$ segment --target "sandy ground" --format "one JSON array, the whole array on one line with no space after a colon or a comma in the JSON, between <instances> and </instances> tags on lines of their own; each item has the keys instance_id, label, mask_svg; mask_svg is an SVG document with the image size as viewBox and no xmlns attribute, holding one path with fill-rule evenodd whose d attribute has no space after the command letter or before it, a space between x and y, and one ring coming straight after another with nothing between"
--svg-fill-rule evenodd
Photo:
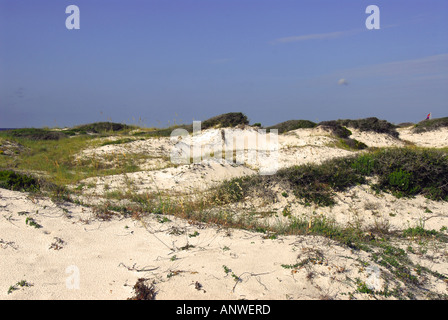
<instances>
[{"instance_id":1,"label":"sandy ground","mask_svg":"<svg viewBox=\"0 0 448 320\"><path fill-rule=\"evenodd\" d=\"M437 148L448 147L448 130L445 128L437 130L427 132L419 133L413 133L411 128L404 128L396 130L400 133L399 137L401 140L408 141L420 147L428 147Z\"/></svg>"},{"instance_id":2,"label":"sandy ground","mask_svg":"<svg viewBox=\"0 0 448 320\"><path fill-rule=\"evenodd\" d=\"M37 198L24 193L0 189L0 299L125 299L133 296L133 287L138 278L144 278L156 288L156 299L368 299L374 299L371 295L359 292L359 283L364 283L373 290L384 291L386 284L402 287L402 283L392 277L390 271L374 261L371 253L356 251L321 236L280 236L272 239L261 233L230 229L178 219L172 216L150 215L142 220L118 217L106 222L98 219L91 207L70 203L55 203L47 198ZM260 168L257 163L233 164L212 159L193 164L172 165L168 161L173 145L177 142L167 138L157 138L85 150L79 157L97 157L117 153L150 153L153 161L142 165L140 172L84 180L83 200L98 203L106 192L131 188L136 192L155 192L162 191L178 193L201 192L225 179L257 173ZM398 199L390 195L373 193L368 186L359 186L337 196L337 204L331 208L304 207L291 196L279 198L277 203L261 209L277 212L270 223L277 223L288 219L279 213L288 205L294 216L302 216L310 220L325 216L344 226L361 224L364 228L384 228L396 230L422 225L427 229L439 230L448 226L448 207L446 203L430 201L422 197L411 199ZM334 138L327 132L317 129L299 129L278 137L278 167L321 161L354 153L333 146ZM448 147L448 130L415 135L408 129L400 129L400 140L383 135L354 131L352 137L372 147L384 146L389 147L410 144L425 147ZM415 246L412 261L448 276L448 254L446 244L427 240L424 253L421 245L406 239L398 245L404 248ZM217 146L229 143L229 137L243 132L225 128L224 137L221 129L210 129L196 137L189 137L181 142L187 145L194 139ZM441 295L448 294L448 283L436 277L428 276L421 290L413 291L417 298L425 299L425 289ZM259 205L256 199L249 199L234 210L243 210ZM257 137L258 133L251 129L250 136Z\"/></svg>"}]
</instances>

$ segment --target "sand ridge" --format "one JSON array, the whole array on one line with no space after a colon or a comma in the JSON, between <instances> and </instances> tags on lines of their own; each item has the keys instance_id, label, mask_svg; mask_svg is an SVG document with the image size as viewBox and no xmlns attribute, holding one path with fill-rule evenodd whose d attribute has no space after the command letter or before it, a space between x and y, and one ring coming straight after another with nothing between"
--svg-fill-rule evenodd
<instances>
[{"instance_id":1,"label":"sand ridge","mask_svg":"<svg viewBox=\"0 0 448 320\"><path fill-rule=\"evenodd\" d=\"M107 154L149 152L153 157L153 167L131 173L87 179L83 183L94 187L82 187L85 205L55 202L45 197L38 197L25 193L0 189L0 247L0 270L8 270L0 274L0 299L125 299L133 296L133 286L140 277L156 288L156 299L376 299L380 298L395 299L392 295L371 295L359 289L365 284L369 290L380 292L396 287L408 290L418 299L425 299L428 290L441 295L448 295L448 283L434 274L421 284L423 290L407 288L368 252L353 249L321 236L278 236L205 224L157 214L153 214L137 219L130 217L115 216L109 221L102 221L88 204L102 202L102 197L109 192L130 187L136 192L156 192L160 191L185 194L205 191L223 180L257 173L259 168L254 165L231 163L211 158L196 164L172 165L167 159L174 142L168 138L152 138L121 144L104 146L84 151L80 156L103 156ZM269 223L275 224L287 219L281 213L286 206L295 214L311 221L317 217L333 218L339 225L362 224L364 228L386 227L392 231L424 224L426 229L440 230L448 225L448 210L445 202L435 202L419 196L412 199L398 199L389 194L375 194L368 186L359 186L337 195L337 204L330 208L305 206L291 197L279 197L276 202L260 209L258 199L247 199L232 209L237 212L248 207L277 212ZM335 138L328 132L316 129L299 129L279 136L279 167L318 162L359 152L334 147ZM447 147L448 129L414 135L409 129L399 129L399 139L384 135L354 131L352 137L373 147L398 147L411 143L417 146ZM444 275L448 275L448 252L446 244L427 240L424 247L406 238L396 245L404 249L412 247L409 256L413 262ZM193 139L222 144L222 130L209 129ZM228 138L234 129L226 129ZM24 279L29 286L18 285ZM233 133L241 134L236 128ZM258 135L253 129L250 134ZM411 273L417 276L418 270Z\"/></svg>"}]
</instances>

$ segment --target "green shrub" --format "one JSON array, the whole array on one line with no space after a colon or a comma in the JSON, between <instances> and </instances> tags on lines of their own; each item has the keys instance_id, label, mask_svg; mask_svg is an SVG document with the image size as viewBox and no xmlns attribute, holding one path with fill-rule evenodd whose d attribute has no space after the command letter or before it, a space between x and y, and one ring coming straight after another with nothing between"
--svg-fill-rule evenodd
<instances>
[{"instance_id":1,"label":"green shrub","mask_svg":"<svg viewBox=\"0 0 448 320\"><path fill-rule=\"evenodd\" d=\"M293 190L295 195L307 202L313 202L319 205L327 206L335 204L333 197L335 191L341 191L345 190L349 187L366 182L365 178L354 169L350 165L353 160L349 158L344 159L335 159L325 162L320 165L309 164L282 169L276 173L277 178L282 181L286 181Z\"/></svg>"},{"instance_id":2,"label":"green shrub","mask_svg":"<svg viewBox=\"0 0 448 320\"><path fill-rule=\"evenodd\" d=\"M443 117L445 118L438 118L434 119L424 120L416 124L413 130L415 133L419 133L424 132L436 130L440 128L444 128L448 127L448 117Z\"/></svg>"},{"instance_id":3,"label":"green shrub","mask_svg":"<svg viewBox=\"0 0 448 320\"><path fill-rule=\"evenodd\" d=\"M347 138L340 138L338 144L336 145L345 149L352 150L363 150L367 148L368 148L368 146L362 142L359 141L355 139Z\"/></svg>"},{"instance_id":4,"label":"green shrub","mask_svg":"<svg viewBox=\"0 0 448 320\"><path fill-rule=\"evenodd\" d=\"M35 192L40 189L38 182L35 178L25 175L17 173L13 171L6 170L2 170L0 173L0 188L9 189L15 191L28 191Z\"/></svg>"},{"instance_id":5,"label":"green shrub","mask_svg":"<svg viewBox=\"0 0 448 320\"><path fill-rule=\"evenodd\" d=\"M220 115L216 116L201 122L201 130L217 127L234 127L238 125L245 125L249 124L247 117L242 113L227 113ZM139 132L132 134L135 136L162 137L169 137L174 129L183 129L190 133L194 132L193 131L193 124L183 124L181 125L176 125L165 128L155 128L151 130L147 130Z\"/></svg>"},{"instance_id":6,"label":"green shrub","mask_svg":"<svg viewBox=\"0 0 448 320\"><path fill-rule=\"evenodd\" d=\"M369 176L373 174L375 170L375 166L376 162L374 158L371 154L365 154L357 157L354 160L351 164L351 167L357 172L365 176Z\"/></svg>"},{"instance_id":7,"label":"green shrub","mask_svg":"<svg viewBox=\"0 0 448 320\"><path fill-rule=\"evenodd\" d=\"M333 132L333 134L340 138L345 139L349 137L352 133L351 131L346 128L336 121L332 120L333 121L324 121L318 124L322 127L329 129Z\"/></svg>"},{"instance_id":8,"label":"green shrub","mask_svg":"<svg viewBox=\"0 0 448 320\"><path fill-rule=\"evenodd\" d=\"M46 129L32 128L24 128L20 129L7 130L3 134L8 135L16 138L20 138L32 140L58 140L67 137L65 133L61 131L54 131Z\"/></svg>"},{"instance_id":9,"label":"green shrub","mask_svg":"<svg viewBox=\"0 0 448 320\"><path fill-rule=\"evenodd\" d=\"M242 178L236 178L226 181L224 181L216 191L214 198L214 200L223 203L228 203L237 202L243 199L246 193L247 189L246 183L248 180L247 176Z\"/></svg>"},{"instance_id":10,"label":"green shrub","mask_svg":"<svg viewBox=\"0 0 448 320\"><path fill-rule=\"evenodd\" d=\"M403 237L428 237L435 236L440 235L438 234L440 233L435 230L427 230L420 226L416 226L418 227L410 228L403 230Z\"/></svg>"},{"instance_id":11,"label":"green shrub","mask_svg":"<svg viewBox=\"0 0 448 320\"><path fill-rule=\"evenodd\" d=\"M256 175L242 178L236 178L222 184L216 191L216 198L225 203L240 201L253 193L260 194L265 197L272 196L271 186L276 184L293 191L294 195L303 200L305 204L313 203L324 206L329 206L335 204L334 196L335 192L344 191L353 186L367 182L366 177L371 176L378 177L377 191L389 191L398 196L412 196L420 194L434 200L448 200L448 155L444 152L439 150L398 148L373 151L365 154L341 158L332 159L321 164L308 164L281 169L273 175L267 176Z\"/></svg>"},{"instance_id":12,"label":"green shrub","mask_svg":"<svg viewBox=\"0 0 448 320\"><path fill-rule=\"evenodd\" d=\"M114 132L121 131L123 130L132 128L132 127L125 124L109 122L98 122L94 123L77 126L69 130L69 132L82 134L83 133L99 133L110 132L110 131Z\"/></svg>"},{"instance_id":13,"label":"green shrub","mask_svg":"<svg viewBox=\"0 0 448 320\"><path fill-rule=\"evenodd\" d=\"M379 133L383 133L388 134L398 139L399 134L396 130L397 126L388 122L385 120L380 120L374 116L369 118L353 120L349 119L337 120L336 123L346 127L358 129L361 131L367 131Z\"/></svg>"},{"instance_id":14,"label":"green shrub","mask_svg":"<svg viewBox=\"0 0 448 320\"><path fill-rule=\"evenodd\" d=\"M284 122L265 128L269 130L272 129L277 129L279 134L282 133L294 130L306 128L312 128L316 127L317 124L311 121L307 120L289 120Z\"/></svg>"},{"instance_id":15,"label":"green shrub","mask_svg":"<svg viewBox=\"0 0 448 320\"><path fill-rule=\"evenodd\" d=\"M372 154L376 162L374 173L380 177L379 186L382 190L389 190L403 196L409 196L421 194L433 200L448 200L448 157L445 151L430 149L417 149L398 148L394 149L387 149L376 152Z\"/></svg>"},{"instance_id":16,"label":"green shrub","mask_svg":"<svg viewBox=\"0 0 448 320\"><path fill-rule=\"evenodd\" d=\"M394 191L399 195L413 195L417 194L419 190L419 186L415 186L413 179L413 174L409 172L404 171L400 169L389 174L387 178L388 188Z\"/></svg>"},{"instance_id":17,"label":"green shrub","mask_svg":"<svg viewBox=\"0 0 448 320\"><path fill-rule=\"evenodd\" d=\"M245 125L249 124L249 122L247 118L247 116L240 112L236 112L232 113L228 113L216 116L201 122L201 129L205 130L206 129L216 127L234 127L238 125Z\"/></svg>"}]
</instances>

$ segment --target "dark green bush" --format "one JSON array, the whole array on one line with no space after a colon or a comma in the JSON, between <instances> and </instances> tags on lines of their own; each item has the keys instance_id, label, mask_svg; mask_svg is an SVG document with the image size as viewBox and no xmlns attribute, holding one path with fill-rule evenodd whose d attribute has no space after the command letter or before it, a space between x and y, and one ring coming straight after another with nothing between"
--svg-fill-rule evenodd
<instances>
[{"instance_id":1,"label":"dark green bush","mask_svg":"<svg viewBox=\"0 0 448 320\"><path fill-rule=\"evenodd\" d=\"M350 166L352 159L347 158L345 159L335 159L325 162L320 165L306 164L308 165L296 166L280 170L275 174L282 180L288 182L294 191L295 196L303 199L307 202L313 202L317 204L326 206L335 204L333 197L335 191L341 191L345 190L349 187L366 182L365 178Z\"/></svg>"},{"instance_id":2,"label":"dark green bush","mask_svg":"<svg viewBox=\"0 0 448 320\"><path fill-rule=\"evenodd\" d=\"M269 130L272 129L277 129L279 134L282 133L298 129L311 128L313 128L317 126L317 124L311 121L307 120L289 120L284 122L265 128Z\"/></svg>"},{"instance_id":3,"label":"dark green bush","mask_svg":"<svg viewBox=\"0 0 448 320\"><path fill-rule=\"evenodd\" d=\"M448 117L443 117L445 118L438 118L434 119L424 120L416 124L413 130L415 133L419 133L424 132L436 130L440 128L448 127Z\"/></svg>"},{"instance_id":4,"label":"dark green bush","mask_svg":"<svg viewBox=\"0 0 448 320\"><path fill-rule=\"evenodd\" d=\"M369 118L353 120L349 119L337 120L336 122L342 126L350 128L360 129L358 130L363 131L367 131L379 133L383 133L388 134L398 139L399 134L396 130L397 126L394 125L385 120L380 120L374 116Z\"/></svg>"},{"instance_id":5,"label":"dark green bush","mask_svg":"<svg viewBox=\"0 0 448 320\"><path fill-rule=\"evenodd\" d=\"M243 199L247 193L249 187L247 184L248 181L253 179L255 180L258 178L254 177L250 178L246 177L238 177L224 182L217 188L214 196L214 200L223 203L228 203L237 202Z\"/></svg>"},{"instance_id":6,"label":"dark green bush","mask_svg":"<svg viewBox=\"0 0 448 320\"><path fill-rule=\"evenodd\" d=\"M357 157L352 161L351 166L356 172L365 176L369 176L373 174L375 171L375 167L376 161L373 156L372 154L364 154Z\"/></svg>"},{"instance_id":7,"label":"dark green bush","mask_svg":"<svg viewBox=\"0 0 448 320\"><path fill-rule=\"evenodd\" d=\"M242 113L229 113L216 116L201 122L201 130L216 127L234 127L238 125L245 125L249 124L247 117ZM155 128L154 130L138 132L133 134L135 136L164 137L169 137L174 129L183 129L191 133L193 132L193 124L183 124L181 125L177 125L171 126L167 128Z\"/></svg>"},{"instance_id":8,"label":"dark green bush","mask_svg":"<svg viewBox=\"0 0 448 320\"><path fill-rule=\"evenodd\" d=\"M40 187L38 182L35 178L8 170L2 170L0 173L0 188L8 189L16 191L29 191L34 192L39 191Z\"/></svg>"},{"instance_id":9,"label":"dark green bush","mask_svg":"<svg viewBox=\"0 0 448 320\"><path fill-rule=\"evenodd\" d=\"M111 132L109 131L115 132L120 131L131 128L132 127L125 124L109 122L97 122L95 123L87 124L74 127L69 130L69 133L74 134L72 133L77 133L81 134L86 133L98 133Z\"/></svg>"},{"instance_id":10,"label":"dark green bush","mask_svg":"<svg viewBox=\"0 0 448 320\"><path fill-rule=\"evenodd\" d=\"M340 143L344 148L352 150L362 150L368 148L368 146L362 142L359 141L355 139L347 138L340 138Z\"/></svg>"},{"instance_id":11,"label":"dark green bush","mask_svg":"<svg viewBox=\"0 0 448 320\"><path fill-rule=\"evenodd\" d=\"M397 196L406 195L412 195L417 194L419 190L419 186L414 184L413 178L413 174L409 172L404 171L400 169L389 174L387 178L387 183L390 190L394 191Z\"/></svg>"},{"instance_id":12,"label":"dark green bush","mask_svg":"<svg viewBox=\"0 0 448 320\"><path fill-rule=\"evenodd\" d=\"M352 132L336 121L332 120L333 121L324 121L319 123L319 126L329 129L333 132L333 134L340 138L345 139L349 137L352 133Z\"/></svg>"},{"instance_id":13,"label":"dark green bush","mask_svg":"<svg viewBox=\"0 0 448 320\"><path fill-rule=\"evenodd\" d=\"M240 112L236 112L232 113L228 113L216 116L201 122L201 129L206 129L214 127L234 127L238 125L245 125L249 124L249 122L247 118L247 116Z\"/></svg>"},{"instance_id":14,"label":"dark green bush","mask_svg":"<svg viewBox=\"0 0 448 320\"><path fill-rule=\"evenodd\" d=\"M447 153L439 150L425 149L414 149L398 148L396 149L386 149L373 153L376 162L374 174L378 175L380 179L379 185L382 190L398 191L400 195L407 196L412 196L418 194L422 194L431 199L436 200L448 200L448 158Z\"/></svg>"},{"instance_id":15,"label":"dark green bush","mask_svg":"<svg viewBox=\"0 0 448 320\"><path fill-rule=\"evenodd\" d=\"M21 138L33 140L58 140L67 136L64 132L58 131L54 131L46 129L32 128L24 128L18 129L8 130L2 133L16 138Z\"/></svg>"},{"instance_id":16,"label":"dark green bush","mask_svg":"<svg viewBox=\"0 0 448 320\"><path fill-rule=\"evenodd\" d=\"M269 192L272 185L279 184L292 189L295 196L303 200L305 204L313 203L324 206L335 205L334 193L344 191L353 186L365 183L368 176L378 176L378 184L374 187L379 191L389 191L398 197L407 196L423 195L430 199L437 200L448 200L448 153L439 150L398 148L373 151L365 154L329 160L319 165L309 164L285 168L270 176L260 176L256 175L243 178L238 178L228 181L218 188L217 198L225 202L237 202L254 193L272 196Z\"/></svg>"}]
</instances>

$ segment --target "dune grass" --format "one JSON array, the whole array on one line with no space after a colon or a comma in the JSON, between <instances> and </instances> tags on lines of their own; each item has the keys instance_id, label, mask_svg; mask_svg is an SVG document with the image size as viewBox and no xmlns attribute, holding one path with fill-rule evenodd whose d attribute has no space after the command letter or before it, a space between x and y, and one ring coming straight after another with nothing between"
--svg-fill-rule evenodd
<instances>
[{"instance_id":1,"label":"dune grass","mask_svg":"<svg viewBox=\"0 0 448 320\"><path fill-rule=\"evenodd\" d=\"M355 185L366 183L368 177L377 176L379 182L371 187L378 190L390 192L398 197L409 197L421 194L430 199L448 201L448 155L444 150L411 148L392 148L375 150L359 155L342 158L332 159L319 165L309 164L282 169L272 176L262 176L258 175L233 179L225 182L215 190L215 198L219 201L225 203L237 202L254 193L268 195L273 184L283 185L293 190L295 196L307 203L313 203L323 206L330 206L335 204L334 196L335 192L344 191Z\"/></svg>"},{"instance_id":2,"label":"dune grass","mask_svg":"<svg viewBox=\"0 0 448 320\"><path fill-rule=\"evenodd\" d=\"M419 133L436 130L440 128L444 128L448 127L448 117L444 117L442 118L438 118L421 121L414 126L413 130L415 133Z\"/></svg>"},{"instance_id":3,"label":"dune grass","mask_svg":"<svg viewBox=\"0 0 448 320\"><path fill-rule=\"evenodd\" d=\"M282 122L272 126L267 127L266 129L268 130L273 129L277 129L279 134L294 130L300 129L304 129L313 128L317 126L317 124L311 121L307 120L287 120L289 121Z\"/></svg>"},{"instance_id":4,"label":"dune grass","mask_svg":"<svg viewBox=\"0 0 448 320\"><path fill-rule=\"evenodd\" d=\"M343 119L331 121L325 121L318 124L321 125L328 125L332 126L339 125L344 127L358 129L361 131L373 132L378 133L382 133L390 135L398 139L399 134L396 130L397 126L392 124L385 120L381 120L375 117L369 117L371 118L359 119L354 120L352 119Z\"/></svg>"},{"instance_id":5,"label":"dune grass","mask_svg":"<svg viewBox=\"0 0 448 320\"><path fill-rule=\"evenodd\" d=\"M448 149L429 149L409 147L371 150L350 157L333 159L320 164L310 164L285 168L270 176L256 175L236 178L222 182L219 186L194 197L156 193L137 193L133 191L110 191L105 194L105 204L93 206L98 218L106 220L117 214L139 219L147 215L170 215L189 220L218 225L222 228L241 228L262 233L266 239L275 239L281 235L314 235L326 237L352 249L368 252L376 264L387 270L401 282L404 286L393 291L375 292L369 290L370 294L393 295L401 299L407 294L403 287L420 289L420 280L431 275L446 282L448 277L413 263L409 257L408 252L388 240L435 239L444 243L448 241L445 233L435 230L427 230L422 226L410 227L396 234L382 233L380 237L366 235L366 231L357 226L340 226L330 219L318 216L312 220L292 215L286 222L271 224L253 214L243 214L234 212L226 205L245 201L247 197L256 196L273 200L277 196L271 186L282 185L306 205L329 206L336 204L335 193L368 182L368 177L376 177L376 183L370 186L380 192L389 192L398 197L408 197L423 195L430 199L448 201ZM36 139L32 136L1 134L2 139L8 139L24 147L17 157L0 156L0 187L16 190L30 191L51 190L61 198L71 195L64 187L86 178L134 171L138 169L135 165L136 158L128 155L117 155L110 159L113 165L109 166L102 160L94 159L77 160L74 156L87 147L101 146L109 143L97 138L101 136L113 135L119 138L112 143L127 143L136 138L129 135L129 128L122 131L109 131L94 135L78 133L69 138L49 139ZM349 137L349 131L337 122L335 128L340 129L341 139ZM168 128L159 132L160 136L170 133ZM44 138L48 132L41 132ZM119 203L127 199L127 204ZM141 130L145 133L152 130Z\"/></svg>"},{"instance_id":6,"label":"dune grass","mask_svg":"<svg viewBox=\"0 0 448 320\"><path fill-rule=\"evenodd\" d=\"M0 156L0 169L7 170L13 170L19 172L27 172L60 186L64 186L75 183L85 178L113 174L137 171L138 167L135 163L139 156L119 154L99 159L95 157L77 159L76 155L86 148L93 147L97 147L107 143L95 136L89 135L79 135L69 138L65 138L57 140L34 140L29 138L6 136L5 139L9 139L23 146L23 151L15 157ZM123 138L119 143L124 143L129 142L127 138Z\"/></svg>"}]
</instances>

